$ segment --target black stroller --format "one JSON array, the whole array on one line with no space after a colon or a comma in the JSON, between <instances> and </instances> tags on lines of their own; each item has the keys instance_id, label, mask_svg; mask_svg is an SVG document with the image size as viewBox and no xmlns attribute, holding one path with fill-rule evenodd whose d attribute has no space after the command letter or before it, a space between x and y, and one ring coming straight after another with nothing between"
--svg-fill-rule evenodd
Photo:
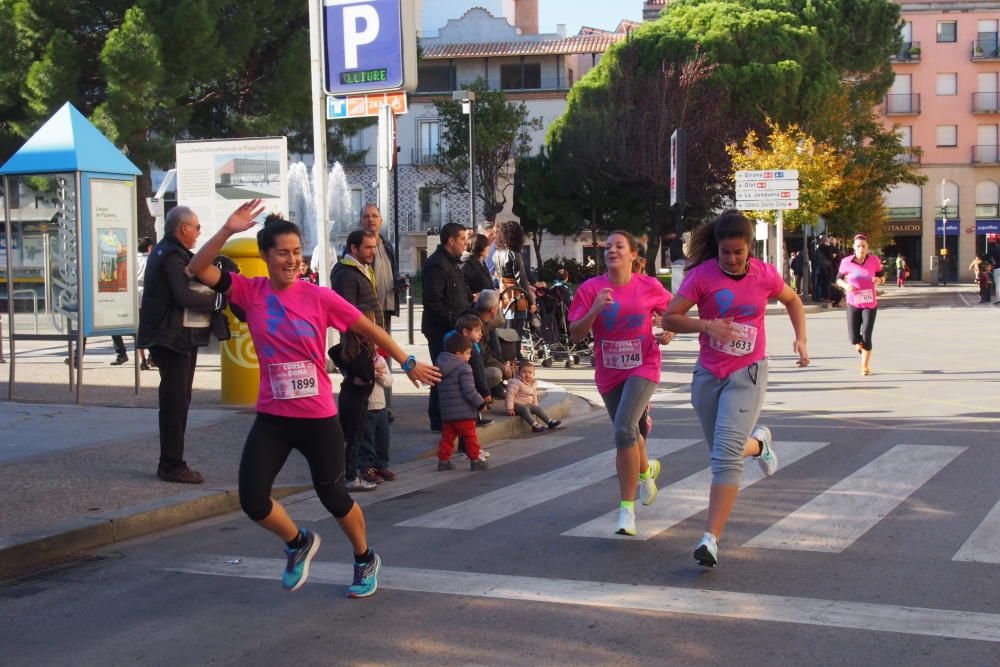
<instances>
[{"instance_id":1,"label":"black stroller","mask_svg":"<svg viewBox=\"0 0 1000 667\"><path fill-rule=\"evenodd\" d=\"M519 286L514 285L502 290L500 295L502 308L501 313L507 323L507 329L517 334L518 345L517 358L526 360L547 367L553 366L553 359L549 344L542 335L542 321L538 314L531 313L527 308L528 299L523 289ZM507 333L508 339L513 339L512 334Z\"/></svg>"},{"instance_id":2,"label":"black stroller","mask_svg":"<svg viewBox=\"0 0 1000 667\"><path fill-rule=\"evenodd\" d=\"M543 366L551 366L554 361L562 361L568 369L579 363L582 357L589 357L593 364L593 340L591 336L578 343L573 342L569 334L568 314L570 301L569 288L564 284L558 282L550 286L536 289L536 301L540 318L540 334L549 351L548 363L543 362Z\"/></svg>"}]
</instances>

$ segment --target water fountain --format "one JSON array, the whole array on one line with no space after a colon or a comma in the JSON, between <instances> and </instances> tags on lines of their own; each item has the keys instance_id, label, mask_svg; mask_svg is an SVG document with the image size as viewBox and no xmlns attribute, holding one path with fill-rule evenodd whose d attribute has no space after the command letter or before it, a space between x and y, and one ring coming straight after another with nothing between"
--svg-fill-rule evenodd
<instances>
[{"instance_id":1,"label":"water fountain","mask_svg":"<svg viewBox=\"0 0 1000 667\"><path fill-rule=\"evenodd\" d=\"M339 162L335 162L330 172L328 184L327 201L330 222L329 233L330 242L335 248L336 244L336 235L345 233L356 226L356 215L352 207L350 190L343 167Z\"/></svg>"},{"instance_id":2,"label":"water fountain","mask_svg":"<svg viewBox=\"0 0 1000 667\"><path fill-rule=\"evenodd\" d=\"M298 225L302 231L304 251L310 253L317 243L314 186L309 174L309 170L303 162L297 162L290 165L288 169L289 197L289 219Z\"/></svg>"}]
</instances>

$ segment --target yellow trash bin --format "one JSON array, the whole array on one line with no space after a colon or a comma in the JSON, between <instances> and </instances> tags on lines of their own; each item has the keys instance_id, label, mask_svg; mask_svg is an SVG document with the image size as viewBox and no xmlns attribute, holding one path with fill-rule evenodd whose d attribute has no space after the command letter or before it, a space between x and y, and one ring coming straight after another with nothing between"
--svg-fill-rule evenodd
<instances>
[{"instance_id":1,"label":"yellow trash bin","mask_svg":"<svg viewBox=\"0 0 1000 667\"><path fill-rule=\"evenodd\" d=\"M257 399L259 386L259 364L247 324L238 320L227 307L226 313L232 336L230 340L221 343L221 399L223 403L239 405L254 405ZM222 249L222 254L230 258L239 266L241 274L247 277L268 276L266 263L261 259L255 238L242 238L229 241Z\"/></svg>"}]
</instances>

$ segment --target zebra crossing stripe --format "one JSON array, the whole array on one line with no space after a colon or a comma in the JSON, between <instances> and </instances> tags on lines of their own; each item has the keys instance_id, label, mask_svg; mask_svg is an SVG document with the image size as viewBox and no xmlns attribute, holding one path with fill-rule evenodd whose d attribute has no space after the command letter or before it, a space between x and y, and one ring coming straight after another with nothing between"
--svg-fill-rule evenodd
<instances>
[{"instance_id":1,"label":"zebra crossing stripe","mask_svg":"<svg viewBox=\"0 0 1000 667\"><path fill-rule=\"evenodd\" d=\"M399 567L383 567L379 577L379 591L401 591L555 604L564 604L622 610L750 620L755 623L774 622L1000 643L1000 615L978 612L832 600L663 586L639 585ZM285 564L283 559L207 556L183 565L163 569L168 572L265 580L278 591L278 582ZM308 586L323 584L346 587L352 579L351 565L312 561Z\"/></svg>"},{"instance_id":2,"label":"zebra crossing stripe","mask_svg":"<svg viewBox=\"0 0 1000 667\"><path fill-rule=\"evenodd\" d=\"M1000 564L1000 502L992 508L992 509L951 560L958 561Z\"/></svg>"},{"instance_id":3,"label":"zebra crossing stripe","mask_svg":"<svg viewBox=\"0 0 1000 667\"><path fill-rule=\"evenodd\" d=\"M583 460L467 500L402 522L396 525L408 527L439 528L472 530L582 488L615 476L615 450L609 450ZM661 457L698 443L697 439L650 439L646 444L650 456Z\"/></svg>"},{"instance_id":4,"label":"zebra crossing stripe","mask_svg":"<svg viewBox=\"0 0 1000 667\"><path fill-rule=\"evenodd\" d=\"M636 506L636 537L613 534L613 528L616 510L562 533L566 536L632 540L648 540L708 508L712 474L710 468L706 468L677 482L661 488L653 505L646 507ZM825 442L809 442L781 441L776 445L781 466L789 465L829 444ZM747 459L740 487L745 488L765 478L756 462ZM667 460L665 467L671 465Z\"/></svg>"},{"instance_id":5,"label":"zebra crossing stripe","mask_svg":"<svg viewBox=\"0 0 1000 667\"><path fill-rule=\"evenodd\" d=\"M394 481L381 484L376 490L352 495L353 499L363 508L443 483L471 473L468 467L451 472L444 476L436 471L437 458L422 461L414 466L396 469L401 478ZM583 440L577 436L550 436L542 438L531 438L518 441L515 447L499 446L491 449L490 468L494 469L515 461ZM322 504L313 492L295 502L287 503L287 510L296 521L319 521L331 518L331 514Z\"/></svg>"},{"instance_id":6,"label":"zebra crossing stripe","mask_svg":"<svg viewBox=\"0 0 1000 667\"><path fill-rule=\"evenodd\" d=\"M851 545L966 449L962 447L905 445L897 445L746 543L745 547L796 550L832 553L839 553Z\"/></svg>"}]
</instances>

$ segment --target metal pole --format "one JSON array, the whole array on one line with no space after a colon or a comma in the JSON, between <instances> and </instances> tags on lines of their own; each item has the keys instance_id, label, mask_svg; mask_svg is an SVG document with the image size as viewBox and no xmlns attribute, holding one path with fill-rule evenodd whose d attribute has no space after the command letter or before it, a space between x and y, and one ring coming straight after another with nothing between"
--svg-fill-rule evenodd
<instances>
[{"instance_id":1,"label":"metal pole","mask_svg":"<svg viewBox=\"0 0 1000 667\"><path fill-rule=\"evenodd\" d=\"M314 191L314 198L316 213L316 227L320 256L317 265L319 284L329 288L330 251L329 244L328 212L326 201L327 169L325 99L321 61L323 56L322 47L320 3L314 0L309 0L310 54L312 98L313 142L314 155L313 172L315 184Z\"/></svg>"},{"instance_id":2,"label":"metal pole","mask_svg":"<svg viewBox=\"0 0 1000 667\"><path fill-rule=\"evenodd\" d=\"M803 274L801 289L802 297L808 297L811 286L811 266L809 256L809 248L808 239L811 225L803 225L802 260Z\"/></svg>"},{"instance_id":3,"label":"metal pole","mask_svg":"<svg viewBox=\"0 0 1000 667\"><path fill-rule=\"evenodd\" d=\"M76 381L76 404L82 404L83 347L84 343L84 294L83 261L82 216L82 185L81 174L78 170L75 174L75 199L77 250L77 269L76 273L77 281L77 330L76 367L77 376ZM73 367L74 360L71 356L69 366Z\"/></svg>"},{"instance_id":4,"label":"metal pole","mask_svg":"<svg viewBox=\"0 0 1000 667\"><path fill-rule=\"evenodd\" d=\"M470 215L470 228L476 230L475 204L474 205L475 195L474 150L474 110L475 100L470 98L469 105L469 173Z\"/></svg>"},{"instance_id":5,"label":"metal pole","mask_svg":"<svg viewBox=\"0 0 1000 667\"><path fill-rule=\"evenodd\" d=\"M393 238L395 250L393 260L394 261L393 270L394 275L398 275L401 244L400 243L399 216L398 195L398 160L395 168L393 170L393 227L394 229ZM398 292L395 301L398 306ZM397 154L400 148L396 146ZM396 289L394 284L393 289Z\"/></svg>"},{"instance_id":6,"label":"metal pole","mask_svg":"<svg viewBox=\"0 0 1000 667\"><path fill-rule=\"evenodd\" d=\"M776 252L775 265L779 274L784 281L783 264L783 210L779 209L777 213L776 236Z\"/></svg>"},{"instance_id":7,"label":"metal pole","mask_svg":"<svg viewBox=\"0 0 1000 667\"><path fill-rule=\"evenodd\" d=\"M15 329L13 300L14 282L13 265L12 224L10 208L10 183L9 176L4 175L4 204L6 251L7 287L8 332L9 346L9 363L8 400L13 400L15 385L15 366L16 362L15 351Z\"/></svg>"},{"instance_id":8,"label":"metal pole","mask_svg":"<svg viewBox=\"0 0 1000 667\"><path fill-rule=\"evenodd\" d=\"M411 287L408 282L406 290L406 297L408 313L408 345L414 345L414 304L411 295Z\"/></svg>"}]
</instances>

